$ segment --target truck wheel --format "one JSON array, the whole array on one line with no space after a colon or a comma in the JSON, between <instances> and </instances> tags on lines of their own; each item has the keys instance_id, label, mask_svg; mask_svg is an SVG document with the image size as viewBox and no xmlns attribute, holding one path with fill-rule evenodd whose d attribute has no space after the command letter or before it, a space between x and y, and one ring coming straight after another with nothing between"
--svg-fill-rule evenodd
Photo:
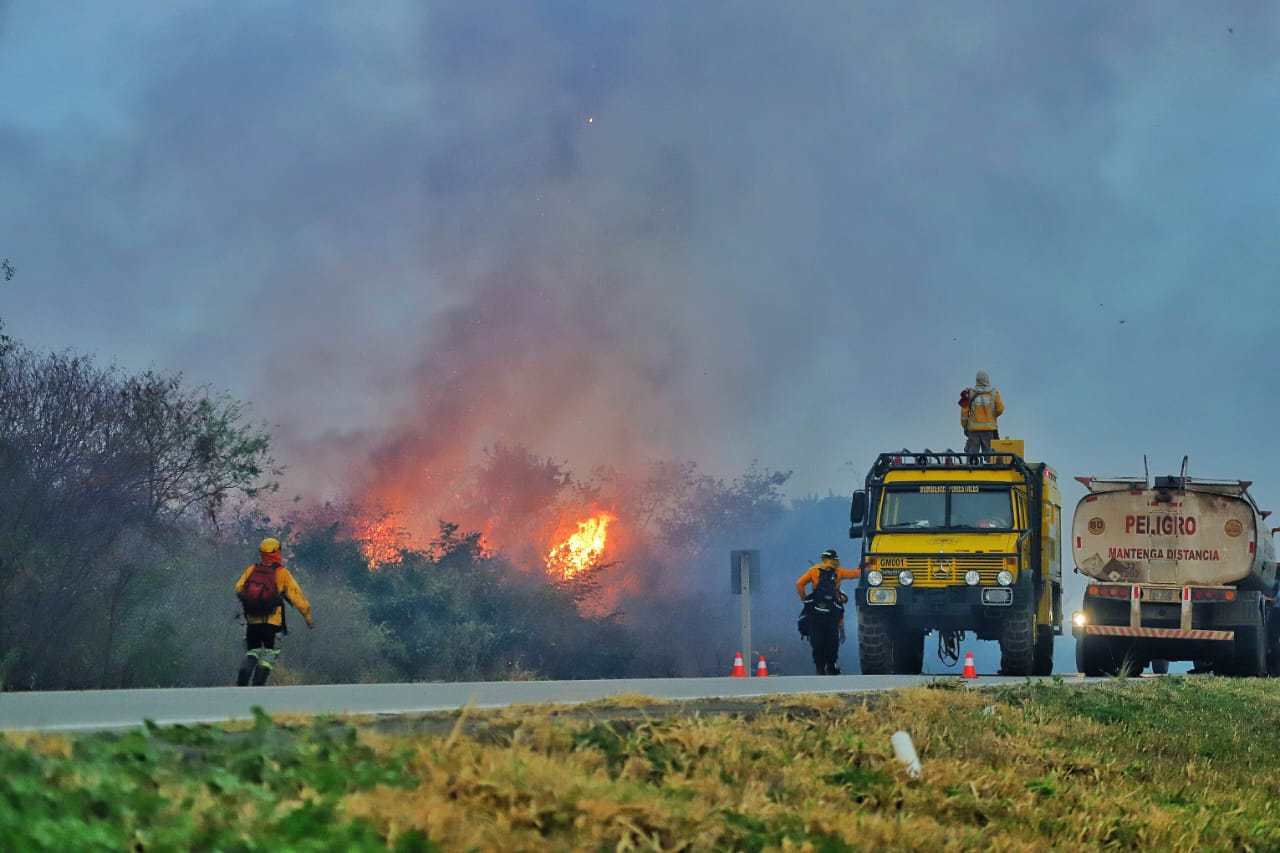
<instances>
[{"instance_id":1,"label":"truck wheel","mask_svg":"<svg viewBox=\"0 0 1280 853\"><path fill-rule=\"evenodd\" d=\"M893 654L894 658L893 671L897 674L912 674L917 675L922 673L925 635L922 631L908 629L898 632L893 643Z\"/></svg>"},{"instance_id":2,"label":"truck wheel","mask_svg":"<svg viewBox=\"0 0 1280 853\"><path fill-rule=\"evenodd\" d=\"M1156 658L1151 660L1151 669L1154 674L1168 674L1170 661L1167 659L1160 659Z\"/></svg>"},{"instance_id":3,"label":"truck wheel","mask_svg":"<svg viewBox=\"0 0 1280 853\"><path fill-rule=\"evenodd\" d=\"M1000 641L1001 657L1001 675L1026 676L1033 674L1035 645L1035 623L1036 613L1031 603L1013 607L1004 619Z\"/></svg>"},{"instance_id":4,"label":"truck wheel","mask_svg":"<svg viewBox=\"0 0 1280 853\"><path fill-rule=\"evenodd\" d=\"M1077 640L1076 654L1078 670L1087 677L1114 676L1128 677L1140 672L1141 668L1133 656L1132 649L1128 644L1104 637L1086 636Z\"/></svg>"},{"instance_id":5,"label":"truck wheel","mask_svg":"<svg viewBox=\"0 0 1280 853\"><path fill-rule=\"evenodd\" d=\"M890 673L893 662L893 641L889 625L890 613L882 610L869 608L858 612L858 636L861 674L869 675Z\"/></svg>"},{"instance_id":6,"label":"truck wheel","mask_svg":"<svg viewBox=\"0 0 1280 853\"><path fill-rule=\"evenodd\" d=\"M1266 635L1268 639L1266 655L1267 659L1267 675L1271 677L1280 676L1280 618L1274 610L1267 610Z\"/></svg>"},{"instance_id":7,"label":"truck wheel","mask_svg":"<svg viewBox=\"0 0 1280 853\"><path fill-rule=\"evenodd\" d=\"M1260 627L1237 630L1235 640L1234 659L1230 668L1231 674L1244 677L1261 677L1267 673L1266 652L1263 632Z\"/></svg>"},{"instance_id":8,"label":"truck wheel","mask_svg":"<svg viewBox=\"0 0 1280 853\"><path fill-rule=\"evenodd\" d=\"M1053 627L1049 625L1038 625L1036 629L1036 637L1034 653L1033 675L1043 676L1052 674L1053 668L1054 640Z\"/></svg>"},{"instance_id":9,"label":"truck wheel","mask_svg":"<svg viewBox=\"0 0 1280 853\"><path fill-rule=\"evenodd\" d=\"M1105 674L1102 659L1102 647L1106 641L1096 637L1084 636L1078 638L1076 644L1076 662L1077 670L1087 677L1097 677Z\"/></svg>"}]
</instances>

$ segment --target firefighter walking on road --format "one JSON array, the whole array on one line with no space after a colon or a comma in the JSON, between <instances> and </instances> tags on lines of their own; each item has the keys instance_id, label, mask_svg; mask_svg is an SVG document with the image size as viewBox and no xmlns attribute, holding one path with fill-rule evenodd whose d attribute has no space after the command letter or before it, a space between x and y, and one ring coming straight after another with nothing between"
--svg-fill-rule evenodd
<instances>
[{"instance_id":1,"label":"firefighter walking on road","mask_svg":"<svg viewBox=\"0 0 1280 853\"><path fill-rule=\"evenodd\" d=\"M822 553L820 562L810 567L796 582L796 590L804 606L799 622L801 634L809 639L816 671L820 675L841 673L836 665L839 646L845 639L843 616L847 596L840 590L840 582L845 579L856 579L860 577L860 570L841 567L836 550L828 549ZM806 593L806 586L812 586L812 592Z\"/></svg>"},{"instance_id":2,"label":"firefighter walking on road","mask_svg":"<svg viewBox=\"0 0 1280 853\"><path fill-rule=\"evenodd\" d=\"M258 562L246 568L235 587L235 592L243 607L246 625L246 654L237 673L237 684L260 686L265 684L281 653L276 647L277 634L287 634L284 607L286 601L299 611L309 628L314 628L310 605L297 582L282 563L281 544L276 538L265 538L260 545Z\"/></svg>"}]
</instances>

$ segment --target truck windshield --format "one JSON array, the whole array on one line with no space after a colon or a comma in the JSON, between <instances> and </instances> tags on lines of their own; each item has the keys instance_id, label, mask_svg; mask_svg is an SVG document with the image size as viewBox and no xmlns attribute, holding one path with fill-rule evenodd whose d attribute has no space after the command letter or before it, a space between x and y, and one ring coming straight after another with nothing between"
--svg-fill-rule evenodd
<instances>
[{"instance_id":1,"label":"truck windshield","mask_svg":"<svg viewBox=\"0 0 1280 853\"><path fill-rule=\"evenodd\" d=\"M902 488L890 488L885 493L880 516L880 529L885 530L930 529L974 530L1013 530L1011 492L1007 486L997 485L988 486L975 484L945 485L928 484Z\"/></svg>"},{"instance_id":2,"label":"truck windshield","mask_svg":"<svg viewBox=\"0 0 1280 853\"><path fill-rule=\"evenodd\" d=\"M983 529L1012 530L1012 507L1010 491L1003 487L979 487L979 491L971 492L951 491L950 526L959 529Z\"/></svg>"},{"instance_id":3,"label":"truck windshield","mask_svg":"<svg viewBox=\"0 0 1280 853\"><path fill-rule=\"evenodd\" d=\"M914 488L910 490L890 490L886 492L882 507L880 523L881 529L941 528L946 526L946 493L944 487L924 487L939 489L935 492L924 492Z\"/></svg>"}]
</instances>

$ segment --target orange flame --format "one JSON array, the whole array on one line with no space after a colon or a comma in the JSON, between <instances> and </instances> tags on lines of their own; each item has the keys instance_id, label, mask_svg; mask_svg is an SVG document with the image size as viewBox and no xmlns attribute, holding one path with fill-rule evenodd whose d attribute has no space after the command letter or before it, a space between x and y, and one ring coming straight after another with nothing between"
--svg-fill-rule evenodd
<instances>
[{"instance_id":1,"label":"orange flame","mask_svg":"<svg viewBox=\"0 0 1280 853\"><path fill-rule=\"evenodd\" d=\"M407 533L391 519L378 520L357 520L354 525L353 537L358 543L371 571L384 566L402 562L401 550L406 546Z\"/></svg>"},{"instance_id":2,"label":"orange flame","mask_svg":"<svg viewBox=\"0 0 1280 853\"><path fill-rule=\"evenodd\" d=\"M569 579L595 566L600 558L605 547L608 525L617 519L607 512L602 512L577 524L577 531L549 552L546 559L548 572Z\"/></svg>"}]
</instances>

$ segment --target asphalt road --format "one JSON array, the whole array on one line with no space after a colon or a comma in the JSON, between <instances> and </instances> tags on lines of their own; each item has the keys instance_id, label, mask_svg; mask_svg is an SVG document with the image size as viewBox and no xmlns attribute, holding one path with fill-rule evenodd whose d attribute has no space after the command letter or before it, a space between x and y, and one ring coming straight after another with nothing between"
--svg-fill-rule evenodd
<instances>
[{"instance_id":1,"label":"asphalt road","mask_svg":"<svg viewBox=\"0 0 1280 853\"><path fill-rule=\"evenodd\" d=\"M958 676L809 676L755 678L628 679L608 680L330 685L273 687L241 687L0 693L0 730L87 731L138 727L148 720L160 725L207 723L252 718L255 705L269 714L401 714L526 705L575 704L624 695L646 696L658 700L684 700L795 694L823 694L883 690L927 683L936 680L958 680ZM968 686L1026 682L1024 677L983 676L963 682ZM1068 681L1084 682L1082 675L1059 676Z\"/></svg>"}]
</instances>

